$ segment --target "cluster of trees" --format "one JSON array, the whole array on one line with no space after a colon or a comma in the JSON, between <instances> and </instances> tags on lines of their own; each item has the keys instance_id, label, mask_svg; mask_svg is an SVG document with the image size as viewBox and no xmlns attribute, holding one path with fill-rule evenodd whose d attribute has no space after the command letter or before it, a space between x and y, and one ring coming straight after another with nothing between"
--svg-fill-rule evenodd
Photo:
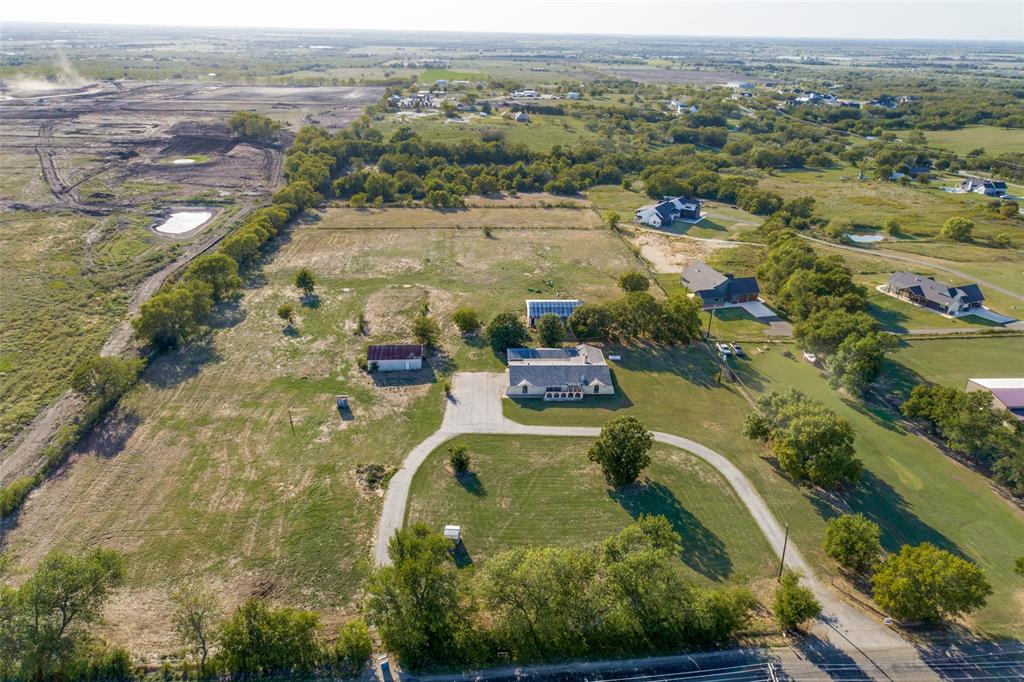
<instances>
[{"instance_id":1,"label":"cluster of trees","mask_svg":"<svg viewBox=\"0 0 1024 682\"><path fill-rule=\"evenodd\" d=\"M917 385L900 408L906 417L924 420L932 430L952 451L965 456L977 463L990 468L996 480L1018 496L1024 496L1024 427L1021 422L1004 412L993 409L992 394L982 391L969 393L955 388L937 385Z\"/></svg>"},{"instance_id":2,"label":"cluster of trees","mask_svg":"<svg viewBox=\"0 0 1024 682\"><path fill-rule=\"evenodd\" d=\"M31 577L18 588L0 587L0 680L127 680L136 678L131 656L124 649L110 648L89 632L91 626L99 622L110 595L125 583L126 573L122 556L112 550L98 549L81 556L55 552L46 557ZM333 645L321 640L318 614L289 608L273 608L257 598L247 601L226 618L222 618L216 596L193 582L176 587L171 595L173 629L193 659L198 675L273 675L317 672L354 677L363 670L372 653L372 642L365 622L353 618L341 628Z\"/></svg>"},{"instance_id":3,"label":"cluster of trees","mask_svg":"<svg viewBox=\"0 0 1024 682\"><path fill-rule=\"evenodd\" d=\"M222 241L216 251L198 257L191 262L177 282L164 287L140 308L139 314L132 322L136 337L157 351L183 345L196 338L210 320L215 304L230 300L239 294L243 283L241 274L255 266L274 238L290 219L323 199L306 182L301 180L290 183L274 195L273 204L255 211L245 220L242 226Z\"/></svg>"},{"instance_id":4,"label":"cluster of trees","mask_svg":"<svg viewBox=\"0 0 1024 682\"><path fill-rule=\"evenodd\" d=\"M795 321L794 336L801 347L826 356L826 364L831 374L830 380L833 386L840 387L857 396L861 396L880 373L885 355L898 347L899 341L895 336L881 331L879 323L867 313L867 291L853 281L852 274L840 255L820 256L787 225L811 216L811 202L806 201L798 206L790 202L785 216L773 216L768 223L774 223L774 228L767 231L768 252L757 272L760 284Z\"/></svg>"},{"instance_id":5,"label":"cluster of trees","mask_svg":"<svg viewBox=\"0 0 1024 682\"><path fill-rule=\"evenodd\" d=\"M615 340L647 338L658 343L673 344L685 344L699 339L701 331L700 305L696 300L680 295L670 296L667 300L659 301L645 291L628 291L622 296L603 304L585 303L574 310L567 323L574 336L581 340Z\"/></svg>"},{"instance_id":6,"label":"cluster of trees","mask_svg":"<svg viewBox=\"0 0 1024 682\"><path fill-rule=\"evenodd\" d=\"M239 111L232 115L227 122L231 132L240 137L265 143L276 141L281 129L281 123L261 114L243 111Z\"/></svg>"},{"instance_id":7,"label":"cluster of trees","mask_svg":"<svg viewBox=\"0 0 1024 682\"><path fill-rule=\"evenodd\" d=\"M897 554L886 556L880 543L881 531L878 525L859 513L842 515L828 521L823 544L826 553L846 571L861 578L870 578L874 598L880 607L897 619L915 621L933 621L961 616L984 606L992 590L981 568L959 556L928 543L915 546L904 545Z\"/></svg>"},{"instance_id":8,"label":"cluster of trees","mask_svg":"<svg viewBox=\"0 0 1024 682\"><path fill-rule=\"evenodd\" d=\"M451 561L451 544L421 523L399 531L388 544L392 565L380 569L369 581L368 617L378 627L385 646L408 667L442 664L487 663L500 651L508 652L515 661L640 654L691 644L705 644L727 640L747 624L757 601L747 589L735 586L712 589L697 586L683 578L675 565L682 541L665 517L642 517L600 545L569 548L547 547L509 550L494 556L475 572L458 572Z\"/></svg>"},{"instance_id":9,"label":"cluster of trees","mask_svg":"<svg viewBox=\"0 0 1024 682\"><path fill-rule=\"evenodd\" d=\"M772 391L759 397L757 403L758 411L748 415L745 422L744 436L768 443L781 469L797 481L806 481L825 488L834 488L846 482L857 482L863 467L853 448L854 434L851 424L820 403L809 398L797 389L792 388L784 393Z\"/></svg>"}]
</instances>

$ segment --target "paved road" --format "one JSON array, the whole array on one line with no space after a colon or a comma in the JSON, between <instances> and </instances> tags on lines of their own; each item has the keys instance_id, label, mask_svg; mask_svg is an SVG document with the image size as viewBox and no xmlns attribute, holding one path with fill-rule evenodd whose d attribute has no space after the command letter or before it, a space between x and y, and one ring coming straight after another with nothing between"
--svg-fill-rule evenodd
<instances>
[{"instance_id":1,"label":"paved road","mask_svg":"<svg viewBox=\"0 0 1024 682\"><path fill-rule=\"evenodd\" d=\"M1024 301L1024 294L1018 293L964 272L942 265L937 264L934 260L924 257L876 248L867 249L859 247L837 244L801 234L800 236L809 241L836 249L848 251L864 255L873 255L918 265L924 268L946 272L955 276L978 284L1020 301Z\"/></svg>"},{"instance_id":2,"label":"paved road","mask_svg":"<svg viewBox=\"0 0 1024 682\"><path fill-rule=\"evenodd\" d=\"M501 405L505 376L499 373L459 373L453 376L453 390L440 429L414 448L406 457L399 471L392 477L385 495L374 548L374 560L380 566L388 563L387 542L403 524L410 486L414 474L433 450L452 437L466 433L580 437L596 438L601 429L589 427L523 425L504 418ZM812 634L854 661L870 678L888 679L868 652L896 651L901 661L918 661L917 652L893 630L883 625L878 617L867 615L845 601L837 592L818 580L794 543L789 541L785 557L786 566L805 573L805 582L823 605L822 618L811 627ZM653 432L654 440L689 451L714 466L733 488L778 556L782 554L785 530L747 477L726 457L690 439L662 432ZM931 676L914 679L936 679Z\"/></svg>"}]
</instances>

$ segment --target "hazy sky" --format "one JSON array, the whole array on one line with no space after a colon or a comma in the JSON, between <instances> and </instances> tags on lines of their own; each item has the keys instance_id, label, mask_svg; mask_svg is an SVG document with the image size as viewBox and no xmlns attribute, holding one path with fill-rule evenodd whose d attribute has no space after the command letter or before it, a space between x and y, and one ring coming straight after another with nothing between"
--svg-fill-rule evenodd
<instances>
[{"instance_id":1,"label":"hazy sky","mask_svg":"<svg viewBox=\"0 0 1024 682\"><path fill-rule=\"evenodd\" d=\"M357 0L295 0L291 2L194 0L47 0L32 2L8 0L0 11L0 20L207 26L522 32L533 33L578 33L740 36L1005 39L1024 41L1024 0L896 0L885 2L858 0L653 0Z\"/></svg>"}]
</instances>

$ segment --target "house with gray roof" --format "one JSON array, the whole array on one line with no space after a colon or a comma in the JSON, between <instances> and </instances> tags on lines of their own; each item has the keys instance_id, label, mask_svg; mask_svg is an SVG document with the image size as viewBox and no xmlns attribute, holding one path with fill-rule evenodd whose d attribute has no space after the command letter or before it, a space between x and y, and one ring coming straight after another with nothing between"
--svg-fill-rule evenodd
<instances>
[{"instance_id":1,"label":"house with gray roof","mask_svg":"<svg viewBox=\"0 0 1024 682\"><path fill-rule=\"evenodd\" d=\"M692 294L699 297L702 301L704 309L725 305L753 302L758 302L759 286L755 277L735 277L730 273L723 274L706 264L698 262L689 265L682 271L681 282Z\"/></svg>"},{"instance_id":2,"label":"house with gray roof","mask_svg":"<svg viewBox=\"0 0 1024 682\"><path fill-rule=\"evenodd\" d=\"M904 298L917 305L929 308L950 315L960 315L982 306L984 296L977 284L971 283L958 286L950 286L933 278L906 272L894 272L884 289L886 293L894 295L898 298Z\"/></svg>"},{"instance_id":3,"label":"house with gray roof","mask_svg":"<svg viewBox=\"0 0 1024 682\"><path fill-rule=\"evenodd\" d=\"M657 228L667 227L677 220L681 220L695 222L701 220L700 199L681 197L663 197L663 201L657 204L644 206L635 210L635 222Z\"/></svg>"},{"instance_id":4,"label":"house with gray roof","mask_svg":"<svg viewBox=\"0 0 1024 682\"><path fill-rule=\"evenodd\" d=\"M573 348L511 348L507 350L508 378L507 396L518 398L539 398L550 401L579 401L586 396L615 394L611 373L601 349L585 344L581 344Z\"/></svg>"}]
</instances>

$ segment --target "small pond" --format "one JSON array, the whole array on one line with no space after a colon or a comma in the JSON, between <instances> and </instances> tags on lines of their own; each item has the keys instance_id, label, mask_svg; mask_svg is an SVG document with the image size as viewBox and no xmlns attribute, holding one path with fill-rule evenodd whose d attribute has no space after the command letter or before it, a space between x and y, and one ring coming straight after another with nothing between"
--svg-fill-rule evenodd
<instances>
[{"instance_id":1,"label":"small pond","mask_svg":"<svg viewBox=\"0 0 1024 682\"><path fill-rule=\"evenodd\" d=\"M153 228L159 233L176 235L186 233L196 229L208 221L212 216L212 211L175 211L162 223Z\"/></svg>"},{"instance_id":2,"label":"small pond","mask_svg":"<svg viewBox=\"0 0 1024 682\"><path fill-rule=\"evenodd\" d=\"M885 235L872 234L847 234L846 237L851 241L857 243L877 243L882 241L885 239Z\"/></svg>"},{"instance_id":3,"label":"small pond","mask_svg":"<svg viewBox=\"0 0 1024 682\"><path fill-rule=\"evenodd\" d=\"M187 165L196 163L196 160L191 158L177 158L179 159L174 159L172 163L175 165Z\"/></svg>"}]
</instances>

